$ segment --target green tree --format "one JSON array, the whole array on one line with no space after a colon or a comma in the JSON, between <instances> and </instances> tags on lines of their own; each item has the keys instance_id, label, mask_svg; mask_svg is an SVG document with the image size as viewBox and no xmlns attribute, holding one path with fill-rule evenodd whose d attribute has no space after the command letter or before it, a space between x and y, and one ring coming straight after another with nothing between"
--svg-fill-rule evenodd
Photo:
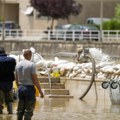
<instances>
[{"instance_id":1,"label":"green tree","mask_svg":"<svg viewBox=\"0 0 120 120\"><path fill-rule=\"evenodd\" d=\"M2 17L0 15L0 23L2 21Z\"/></svg>"},{"instance_id":2,"label":"green tree","mask_svg":"<svg viewBox=\"0 0 120 120\"><path fill-rule=\"evenodd\" d=\"M118 5L115 7L115 20L116 18L119 22L120 20L120 4L116 4Z\"/></svg>"},{"instance_id":3,"label":"green tree","mask_svg":"<svg viewBox=\"0 0 120 120\"><path fill-rule=\"evenodd\" d=\"M115 6L115 14L114 18L109 21L103 23L103 29L106 30L120 30L120 4L117 4L116 8Z\"/></svg>"},{"instance_id":4,"label":"green tree","mask_svg":"<svg viewBox=\"0 0 120 120\"><path fill-rule=\"evenodd\" d=\"M52 18L51 30L53 28L53 24L55 19L65 19L69 20L69 16L71 15L75 15L75 16L79 14L80 13L82 9L82 5L79 3L77 3L73 0L30 0L31 5L39 12L41 16L47 16Z\"/></svg>"}]
</instances>

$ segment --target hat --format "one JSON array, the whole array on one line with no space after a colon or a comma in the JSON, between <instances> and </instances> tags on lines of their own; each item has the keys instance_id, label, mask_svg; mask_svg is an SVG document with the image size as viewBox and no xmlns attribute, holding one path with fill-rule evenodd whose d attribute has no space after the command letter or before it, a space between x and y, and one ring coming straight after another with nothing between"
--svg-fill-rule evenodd
<instances>
[{"instance_id":1,"label":"hat","mask_svg":"<svg viewBox=\"0 0 120 120\"><path fill-rule=\"evenodd\" d=\"M0 47L0 54L1 54L5 53L5 49L2 47Z\"/></svg>"}]
</instances>

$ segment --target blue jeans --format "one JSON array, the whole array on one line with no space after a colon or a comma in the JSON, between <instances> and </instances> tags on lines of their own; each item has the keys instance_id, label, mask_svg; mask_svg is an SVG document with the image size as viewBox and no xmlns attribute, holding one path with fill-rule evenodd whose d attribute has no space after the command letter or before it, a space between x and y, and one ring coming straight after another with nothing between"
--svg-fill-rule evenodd
<instances>
[{"instance_id":1,"label":"blue jeans","mask_svg":"<svg viewBox=\"0 0 120 120\"><path fill-rule=\"evenodd\" d=\"M22 120L22 119L24 115L24 120L31 120L31 116L32 117L35 106L36 101L35 90L34 86L30 85L20 85L18 89L18 98L19 98L17 110L17 120Z\"/></svg>"}]
</instances>

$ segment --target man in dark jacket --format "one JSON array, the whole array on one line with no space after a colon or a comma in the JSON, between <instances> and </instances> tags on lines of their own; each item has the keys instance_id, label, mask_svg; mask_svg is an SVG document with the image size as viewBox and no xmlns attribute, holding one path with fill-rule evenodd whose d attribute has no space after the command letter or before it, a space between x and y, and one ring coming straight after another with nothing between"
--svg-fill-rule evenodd
<instances>
[{"instance_id":1,"label":"man in dark jacket","mask_svg":"<svg viewBox=\"0 0 120 120\"><path fill-rule=\"evenodd\" d=\"M10 57L9 58L5 52L4 48L2 47L0 47L0 114L4 113L3 112L3 107L4 101L7 107L8 114L12 114L13 113L12 108L13 97L12 95L13 81L15 80L14 77L14 73L16 62L14 58Z\"/></svg>"}]
</instances>

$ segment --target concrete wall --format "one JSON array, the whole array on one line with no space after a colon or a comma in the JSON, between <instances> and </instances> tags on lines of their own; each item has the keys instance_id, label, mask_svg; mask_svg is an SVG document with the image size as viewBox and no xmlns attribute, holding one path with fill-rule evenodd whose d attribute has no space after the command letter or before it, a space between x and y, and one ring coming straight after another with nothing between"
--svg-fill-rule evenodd
<instances>
[{"instance_id":1,"label":"concrete wall","mask_svg":"<svg viewBox=\"0 0 120 120\"><path fill-rule=\"evenodd\" d=\"M5 48L8 53L11 51L21 51L23 49L33 47L37 50L35 51L42 54L40 55L47 56L51 56L58 52L76 52L76 48L79 47L83 46L86 47L91 48L93 47L102 49L103 53L105 53L111 56L118 57L120 56L120 43L99 43L101 42L90 43L82 42L84 43L74 42L70 42L58 41L60 42L54 41L14 41L10 40L12 41L0 41L0 46L6 47Z\"/></svg>"}]
</instances>

